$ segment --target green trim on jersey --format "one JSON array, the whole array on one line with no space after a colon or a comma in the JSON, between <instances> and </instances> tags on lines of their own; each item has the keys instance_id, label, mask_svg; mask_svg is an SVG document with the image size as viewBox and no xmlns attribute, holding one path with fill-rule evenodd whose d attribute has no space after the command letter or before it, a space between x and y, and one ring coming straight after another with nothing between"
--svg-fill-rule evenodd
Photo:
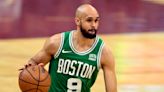
<instances>
[{"instance_id":1,"label":"green trim on jersey","mask_svg":"<svg viewBox=\"0 0 164 92\"><path fill-rule=\"evenodd\" d=\"M62 36L60 46L57 52L51 60L50 62L49 71L51 78L51 85L49 91L50 92L90 92L90 89L94 83L97 77L98 72L100 67L101 67L100 62L101 55L104 44L102 40L97 36L94 43L91 47L91 48L83 52L78 52L74 47L72 41L72 35L74 31L69 31L71 32L66 32L62 33Z\"/></svg>"}]
</instances>

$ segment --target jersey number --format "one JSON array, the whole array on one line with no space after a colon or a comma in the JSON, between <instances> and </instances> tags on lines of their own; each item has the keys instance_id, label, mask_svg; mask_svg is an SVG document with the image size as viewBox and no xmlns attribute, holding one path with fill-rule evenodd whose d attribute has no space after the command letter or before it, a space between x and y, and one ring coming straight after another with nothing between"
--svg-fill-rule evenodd
<instances>
[{"instance_id":1,"label":"jersey number","mask_svg":"<svg viewBox=\"0 0 164 92\"><path fill-rule=\"evenodd\" d=\"M81 92L81 88L82 84L81 80L76 78L69 78L67 82L67 88L68 88L67 92Z\"/></svg>"}]
</instances>

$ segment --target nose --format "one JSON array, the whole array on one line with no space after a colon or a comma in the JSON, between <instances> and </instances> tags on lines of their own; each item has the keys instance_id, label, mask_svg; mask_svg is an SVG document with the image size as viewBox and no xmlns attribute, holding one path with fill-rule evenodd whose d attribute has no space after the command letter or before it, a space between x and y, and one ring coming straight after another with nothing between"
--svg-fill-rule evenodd
<instances>
[{"instance_id":1,"label":"nose","mask_svg":"<svg viewBox=\"0 0 164 92\"><path fill-rule=\"evenodd\" d=\"M92 26L91 24L92 28L96 28L96 22L92 22Z\"/></svg>"}]
</instances>

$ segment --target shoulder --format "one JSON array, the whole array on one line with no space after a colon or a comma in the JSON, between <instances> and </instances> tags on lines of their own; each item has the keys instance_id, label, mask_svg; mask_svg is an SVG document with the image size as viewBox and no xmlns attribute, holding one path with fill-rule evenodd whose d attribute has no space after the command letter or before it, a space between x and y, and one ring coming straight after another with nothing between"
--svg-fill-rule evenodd
<instances>
[{"instance_id":1,"label":"shoulder","mask_svg":"<svg viewBox=\"0 0 164 92\"><path fill-rule=\"evenodd\" d=\"M47 39L44 45L44 50L45 50L51 54L55 54L59 47L62 39L62 34L64 33L59 33L57 34L56 34L48 38Z\"/></svg>"},{"instance_id":2,"label":"shoulder","mask_svg":"<svg viewBox=\"0 0 164 92\"><path fill-rule=\"evenodd\" d=\"M104 45L102 51L101 59L101 63L102 69L104 66L113 67L114 65L114 57L111 50L108 46Z\"/></svg>"},{"instance_id":3,"label":"shoulder","mask_svg":"<svg viewBox=\"0 0 164 92\"><path fill-rule=\"evenodd\" d=\"M62 38L62 34L64 33L58 33L60 34L56 34L47 39L48 43L51 45L56 45L60 43Z\"/></svg>"}]
</instances>

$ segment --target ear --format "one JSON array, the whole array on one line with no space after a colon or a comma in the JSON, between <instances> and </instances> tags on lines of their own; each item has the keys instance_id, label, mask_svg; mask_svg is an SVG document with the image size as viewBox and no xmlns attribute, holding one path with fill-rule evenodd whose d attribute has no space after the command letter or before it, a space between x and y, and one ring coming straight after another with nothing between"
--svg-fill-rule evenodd
<instances>
[{"instance_id":1,"label":"ear","mask_svg":"<svg viewBox=\"0 0 164 92\"><path fill-rule=\"evenodd\" d=\"M80 19L76 17L75 20L76 25L79 26L80 24Z\"/></svg>"}]
</instances>

